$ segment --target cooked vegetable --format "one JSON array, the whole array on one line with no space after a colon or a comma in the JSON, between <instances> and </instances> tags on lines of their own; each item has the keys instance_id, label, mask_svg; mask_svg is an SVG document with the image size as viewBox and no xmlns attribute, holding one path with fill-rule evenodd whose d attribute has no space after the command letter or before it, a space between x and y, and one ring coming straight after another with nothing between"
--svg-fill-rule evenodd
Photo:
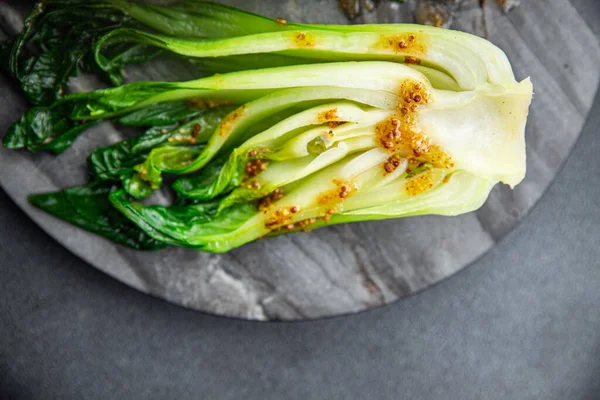
<instances>
[{"instance_id":1,"label":"cooked vegetable","mask_svg":"<svg viewBox=\"0 0 600 400\"><path fill-rule=\"evenodd\" d=\"M462 33L415 25L343 26L284 24L222 6L193 1L183 2L173 9L114 0L108 3L121 8L130 16L156 29L163 24L182 38L132 29L114 29L97 40L95 50L97 64L110 72L115 64L103 55L113 46L157 46L218 68L231 64L237 71L186 82L140 82L92 92L66 95L49 106L33 108L14 125L4 139L5 147L63 151L87 125L107 119L125 125L148 127L142 135L93 152L89 159L93 186L50 195L62 201L34 201L37 206L88 229L109 237L111 222L98 226L70 216L74 203L63 200L74 191L89 196L108 196L113 207L140 229L118 241L138 246L144 239L128 240L141 231L158 242L216 252L226 251L258 238L337 223L425 214L457 215L480 207L497 181L516 186L525 174L524 128L533 89L528 79L517 83L504 53L485 40ZM172 206L137 203L164 186L164 174L176 177L172 186L177 197ZM221 38L204 39L196 36L211 36L203 30L219 29ZM244 70L247 60L253 67L274 65L278 67Z\"/></svg>"},{"instance_id":2,"label":"cooked vegetable","mask_svg":"<svg viewBox=\"0 0 600 400\"><path fill-rule=\"evenodd\" d=\"M35 5L31 13L25 21L25 29L18 37L2 44L2 48L10 48L10 56L2 61L9 63L5 66L12 76L20 81L22 89L30 102L37 105L48 105L63 95L67 87L68 79L80 71L101 72L94 58L93 44L104 35L117 29L134 28L187 37L217 38L271 31L281 26L276 21L252 15L252 24L240 25L247 13L212 3L188 0L168 5L137 4L126 0L40 0ZM122 65L148 61L162 54L162 49L142 44L121 44L112 46L104 55L96 55L108 78L114 84L122 83L123 78Z\"/></svg>"},{"instance_id":3,"label":"cooked vegetable","mask_svg":"<svg viewBox=\"0 0 600 400\"><path fill-rule=\"evenodd\" d=\"M190 158L199 155L212 133L232 107L223 107L212 109L195 109L187 107L185 103L164 103L131 113L119 119L120 124L132 126L153 126L143 134L107 147L94 150L88 160L93 177L99 180L120 181L133 197L142 198L149 195L162 184L161 171L169 171L187 163ZM141 180L138 175L139 170L149 171L145 180ZM167 123L171 125L161 125Z\"/></svg>"},{"instance_id":4,"label":"cooked vegetable","mask_svg":"<svg viewBox=\"0 0 600 400\"><path fill-rule=\"evenodd\" d=\"M110 185L103 184L69 188L59 192L34 195L29 199L32 204L45 210L69 222L100 235L133 248L143 250L151 250L165 248L166 244L152 238L139 229L136 225L112 207L108 197L111 191Z\"/></svg>"},{"instance_id":5,"label":"cooked vegetable","mask_svg":"<svg viewBox=\"0 0 600 400\"><path fill-rule=\"evenodd\" d=\"M51 0L38 3L26 23L27 28L13 43L9 65L11 73L20 80L23 90L34 104L48 105L63 94L69 77L75 75L78 70L93 71L103 70L115 85L122 83L124 65L152 60L166 50L194 61L205 71L220 72L331 61L387 60L410 63L431 79L437 87L451 89L473 89L490 78L493 83L512 76L511 68L503 52L485 40L465 33L407 24L365 25L345 26L289 23L283 20L273 20L224 6L195 0L186 0L166 6L138 3L125 0Z\"/></svg>"},{"instance_id":6,"label":"cooked vegetable","mask_svg":"<svg viewBox=\"0 0 600 400\"><path fill-rule=\"evenodd\" d=\"M69 78L77 74L78 70L89 71L100 71L95 63L91 49L95 38L112 29L119 27L140 27L121 11L108 5L104 1L60 0L38 1L29 16L25 21L25 29L15 40L3 43L3 47L10 48L10 57L3 60L8 63L7 68L11 75L20 81L24 94L31 103L45 105L50 104L62 95L65 90ZM149 59L157 55L157 50L144 45L114 47L112 56L126 62L141 61L139 57ZM142 57L141 50L145 47L147 51Z\"/></svg>"},{"instance_id":7,"label":"cooked vegetable","mask_svg":"<svg viewBox=\"0 0 600 400\"><path fill-rule=\"evenodd\" d=\"M232 69L242 69L246 62L250 62L250 68L256 68L333 61L352 61L379 60L405 62L420 70L440 88L451 89L472 89L489 80L492 84L514 79L510 65L502 51L484 39L461 32L443 30L427 26L404 24L364 25L328 25L276 23L263 28L265 18L221 6L218 11L237 21L236 29L226 29L222 38L215 38L200 32L189 32L181 37L175 37L133 29L115 29L100 38L95 45L96 60L103 69L108 70L114 67L114 63L105 63L103 53L110 46L135 43L159 47L181 55L195 58L205 68L211 69L212 64L222 69L232 60ZM146 6L129 3L131 7L127 11L137 16L144 13ZM177 14L162 23L177 27L181 17ZM207 4L202 2L192 2L194 12L202 13ZM114 4L125 0L110 0Z\"/></svg>"}]
</instances>

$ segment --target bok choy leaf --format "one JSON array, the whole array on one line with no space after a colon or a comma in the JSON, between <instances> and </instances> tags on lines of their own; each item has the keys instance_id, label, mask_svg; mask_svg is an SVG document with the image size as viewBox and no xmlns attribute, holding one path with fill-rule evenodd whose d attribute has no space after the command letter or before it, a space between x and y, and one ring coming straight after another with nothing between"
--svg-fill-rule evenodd
<instances>
[{"instance_id":1,"label":"bok choy leaf","mask_svg":"<svg viewBox=\"0 0 600 400\"><path fill-rule=\"evenodd\" d=\"M145 250L153 250L165 247L164 243L156 240L146 234L127 218L112 207L108 199L111 189L110 185L92 185L88 186L74 187L57 192L34 195L29 198L32 204L62 219L91 232L136 249Z\"/></svg>"}]
</instances>

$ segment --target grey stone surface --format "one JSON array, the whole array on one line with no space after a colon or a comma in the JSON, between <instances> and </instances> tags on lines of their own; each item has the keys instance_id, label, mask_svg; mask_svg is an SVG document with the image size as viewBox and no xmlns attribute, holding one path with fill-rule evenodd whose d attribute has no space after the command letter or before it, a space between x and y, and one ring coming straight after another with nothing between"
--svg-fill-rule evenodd
<instances>
[{"instance_id":1,"label":"grey stone surface","mask_svg":"<svg viewBox=\"0 0 600 400\"><path fill-rule=\"evenodd\" d=\"M477 212L453 218L429 216L389 221L359 223L320 229L308 234L294 234L253 243L221 256L181 249L172 249L151 253L140 253L119 246L57 220L29 206L25 198L30 193L52 190L84 182L84 159L92 148L120 139L122 135L107 123L82 136L73 147L58 157L0 150L0 183L17 204L45 230L71 251L101 270L138 289L191 308L222 315L253 319L306 319L354 312L390 302L432 285L464 267L491 248L530 210L558 171L575 141L590 107L599 77L600 45L582 17L569 1L542 2L529 1L505 16L489 1L484 13L472 7L457 16L454 27L484 33L507 52L520 79L531 75L536 92L527 129L528 173L524 182L513 191L501 185L495 188L487 203ZM257 2L231 1L227 3L276 17L305 22L345 22L334 1L269 1ZM0 131L4 131L26 106L15 90L3 77L2 107L0 111ZM411 20L414 3L386 4L362 21L403 22ZM78 80L78 89L90 87L88 81ZM160 77L160 68L146 71Z\"/></svg>"}]
</instances>

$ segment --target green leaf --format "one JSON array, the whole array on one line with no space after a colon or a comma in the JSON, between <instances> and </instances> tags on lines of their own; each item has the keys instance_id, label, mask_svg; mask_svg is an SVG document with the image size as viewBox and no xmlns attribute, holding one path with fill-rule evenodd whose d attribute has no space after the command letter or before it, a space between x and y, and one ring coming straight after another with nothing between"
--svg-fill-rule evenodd
<instances>
[{"instance_id":1,"label":"green leaf","mask_svg":"<svg viewBox=\"0 0 600 400\"><path fill-rule=\"evenodd\" d=\"M44 107L34 107L29 110L20 120L12 124L3 140L3 147L13 149L26 148L32 151L50 151L58 154L68 148L83 131L102 121L98 120L83 123L79 121L74 121L64 116L61 112Z\"/></svg>"},{"instance_id":2,"label":"green leaf","mask_svg":"<svg viewBox=\"0 0 600 400\"><path fill-rule=\"evenodd\" d=\"M221 38L268 32L277 32L292 29L294 25L252 14L233 8L208 2L187 0L171 3L167 6L137 2L132 2L121 0L108 0L114 7L120 9L139 22L156 31L176 37ZM125 30L114 29L96 41L94 52L97 64L104 71L116 74L117 78L114 83L121 83L119 79L122 75L122 67L127 64L145 62L163 53L162 49L146 44L135 45L136 33ZM272 62L267 63L256 58L262 67L288 64L276 64ZM232 68L211 69L216 72L229 72ZM118 49L123 46L128 50L121 53ZM248 65L244 69L248 69L252 66Z\"/></svg>"},{"instance_id":3,"label":"green leaf","mask_svg":"<svg viewBox=\"0 0 600 400\"><path fill-rule=\"evenodd\" d=\"M110 146L94 150L87 160L93 176L102 180L123 180L125 188L129 194L138 199L148 196L162 184L162 172L172 173L183 169L202 152L203 146L225 116L232 108L228 106L222 106L211 109L192 109L187 114L196 116L181 124L150 128L144 133L136 137L122 141ZM156 113L141 115L131 120L134 124L143 121L143 125L156 122L170 122L176 118L165 112L164 118L156 119ZM174 109L179 117L183 115L178 107Z\"/></svg>"},{"instance_id":4,"label":"green leaf","mask_svg":"<svg viewBox=\"0 0 600 400\"><path fill-rule=\"evenodd\" d=\"M137 199L141 199L145 198L149 196L153 193L155 189L146 181L138 174L132 174L125 176L122 180L123 187L126 192L132 196Z\"/></svg>"},{"instance_id":5,"label":"green leaf","mask_svg":"<svg viewBox=\"0 0 600 400\"><path fill-rule=\"evenodd\" d=\"M238 36L264 32L274 32L291 29L294 25L261 16L223 5L205 1L189 0L183 0L169 3L168 6L123 0L107 0L107 2L124 11L133 18L156 30L170 35L184 37L200 37L213 38Z\"/></svg>"},{"instance_id":6,"label":"green leaf","mask_svg":"<svg viewBox=\"0 0 600 400\"><path fill-rule=\"evenodd\" d=\"M143 163L139 164L134 167L136 174L134 178L135 186L129 185L126 187L129 194L135 198L140 199L145 197L162 186L162 172L166 172L177 171L185 167L202 152L204 146L191 146L187 147L173 146L162 146L151 151L149 155ZM146 188L141 188L142 182L149 187L150 191Z\"/></svg>"},{"instance_id":7,"label":"green leaf","mask_svg":"<svg viewBox=\"0 0 600 400\"><path fill-rule=\"evenodd\" d=\"M158 240L170 244L216 252L226 251L237 245L228 239L230 235L240 229L257 214L256 206L252 204L246 204L217 213L218 201L206 202L198 204L185 206L145 206L139 203L129 202L124 191L117 191L111 194L110 198L114 206L149 235ZM254 230L250 227L250 236Z\"/></svg>"},{"instance_id":8,"label":"green leaf","mask_svg":"<svg viewBox=\"0 0 600 400\"><path fill-rule=\"evenodd\" d=\"M20 81L21 87L29 101L36 105L49 105L65 92L69 78L76 75L79 70L100 71L92 57L92 44L95 38L109 30L119 26L140 27L140 25L129 20L124 13L109 6L104 1L94 0L47 0L37 2L25 22L25 29L12 43L10 57L6 59L12 76ZM137 47L135 43L126 47Z\"/></svg>"},{"instance_id":9,"label":"green leaf","mask_svg":"<svg viewBox=\"0 0 600 400\"><path fill-rule=\"evenodd\" d=\"M118 45L113 46L102 54L94 54L95 62L100 69L107 73L112 84L116 86L123 84L124 78L124 66L130 64L137 64L150 61L164 54L164 50L159 48L142 44L128 43L121 43Z\"/></svg>"},{"instance_id":10,"label":"green leaf","mask_svg":"<svg viewBox=\"0 0 600 400\"><path fill-rule=\"evenodd\" d=\"M175 121L179 117L194 116L186 122L174 125L153 127L142 134L107 147L95 149L87 160L93 177L102 180L123 181L124 188L132 196L139 199L149 196L152 192L162 185L162 173L176 171L184 168L202 152L203 146L225 116L233 108L225 106L209 109L181 108L179 103L165 103L177 107L153 107L145 113L134 112L135 116L127 115L126 123L134 125L143 125ZM173 111L174 115L167 112Z\"/></svg>"},{"instance_id":11,"label":"green leaf","mask_svg":"<svg viewBox=\"0 0 600 400\"><path fill-rule=\"evenodd\" d=\"M152 238L146 234L114 208L109 201L109 195L112 190L110 186L81 186L66 189L58 192L38 194L29 197L29 201L35 206L42 209L51 214L91 232L133 248L141 250L153 250L162 248L166 245Z\"/></svg>"},{"instance_id":12,"label":"green leaf","mask_svg":"<svg viewBox=\"0 0 600 400\"><path fill-rule=\"evenodd\" d=\"M167 142L169 136L166 133L166 128L154 127L142 134L133 138L122 141L107 147L98 148L93 151L88 158L88 163L92 176L101 180L119 180L131 174L134 166L144 161L146 154L153 148Z\"/></svg>"},{"instance_id":13,"label":"green leaf","mask_svg":"<svg viewBox=\"0 0 600 400\"><path fill-rule=\"evenodd\" d=\"M165 135L160 127L155 127L148 130L144 133L131 139L127 139L109 146L95 149L88 158L88 166L93 177L102 180L121 180L124 176L129 175L132 171L134 166L143 161L146 153L152 148L165 142Z\"/></svg>"},{"instance_id":14,"label":"green leaf","mask_svg":"<svg viewBox=\"0 0 600 400\"><path fill-rule=\"evenodd\" d=\"M173 188L180 196L201 200L205 200L214 198L224 192L231 190L240 184L244 177L244 172L246 157L236 156L228 158L224 163L225 159L218 159L212 162L202 169L199 174L193 177L188 177L180 178L173 184Z\"/></svg>"},{"instance_id":15,"label":"green leaf","mask_svg":"<svg viewBox=\"0 0 600 400\"><path fill-rule=\"evenodd\" d=\"M117 119L120 124L127 126L160 126L174 124L205 112L205 109L196 108L192 105L185 102L172 102L170 103L158 103L132 112Z\"/></svg>"}]
</instances>

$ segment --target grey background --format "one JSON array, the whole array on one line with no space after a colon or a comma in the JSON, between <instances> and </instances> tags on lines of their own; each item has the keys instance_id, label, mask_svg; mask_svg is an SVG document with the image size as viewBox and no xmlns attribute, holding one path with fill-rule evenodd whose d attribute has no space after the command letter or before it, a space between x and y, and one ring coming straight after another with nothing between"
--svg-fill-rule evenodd
<instances>
[{"instance_id":1,"label":"grey background","mask_svg":"<svg viewBox=\"0 0 600 400\"><path fill-rule=\"evenodd\" d=\"M481 259L450 279L418 295L384 307L347 317L300 323L257 323L214 317L177 307L130 289L85 264L45 235L2 192L0 199L0 398L5 399L170 399L255 399L353 399L357 398L492 399L596 399L600 397L600 214L598 210L600 190L600 103L597 98L589 120L565 168L526 220ZM589 0L583 16L591 22L600 20L597 1Z\"/></svg>"},{"instance_id":2,"label":"grey background","mask_svg":"<svg viewBox=\"0 0 600 400\"><path fill-rule=\"evenodd\" d=\"M518 80L531 75L535 90L527 126L527 176L513 191L505 185L496 185L485 204L478 211L454 217L428 216L338 225L304 233L292 234L255 242L224 254L212 254L172 247L156 252L141 252L125 248L68 224L31 206L26 200L30 193L60 190L67 186L83 184L87 178L86 158L93 149L122 139L124 134L108 123L93 128L80 137L72 147L58 156L0 149L0 183L17 205L57 241L92 265L130 286L187 307L220 315L262 320L285 320L308 319L354 312L385 304L419 291L455 273L489 250L526 215L548 186L568 155L580 132L592 103L600 76L600 43L594 32L594 23L585 7L569 0L526 1L508 14L502 13L494 1L487 1L484 13L477 0L461 0L464 6L454 19L452 27L483 35L504 49L512 63ZM219 0L256 12L303 22L347 22L334 0ZM26 109L24 99L5 77L1 77L0 133ZM402 4L386 2L360 22L407 22L412 20L416 0ZM191 79L190 71L171 64L153 63L129 71L131 77L139 79ZM0 28L15 31L20 18L15 8L0 3ZM98 83L80 76L71 87L76 91L90 90Z\"/></svg>"}]
</instances>

